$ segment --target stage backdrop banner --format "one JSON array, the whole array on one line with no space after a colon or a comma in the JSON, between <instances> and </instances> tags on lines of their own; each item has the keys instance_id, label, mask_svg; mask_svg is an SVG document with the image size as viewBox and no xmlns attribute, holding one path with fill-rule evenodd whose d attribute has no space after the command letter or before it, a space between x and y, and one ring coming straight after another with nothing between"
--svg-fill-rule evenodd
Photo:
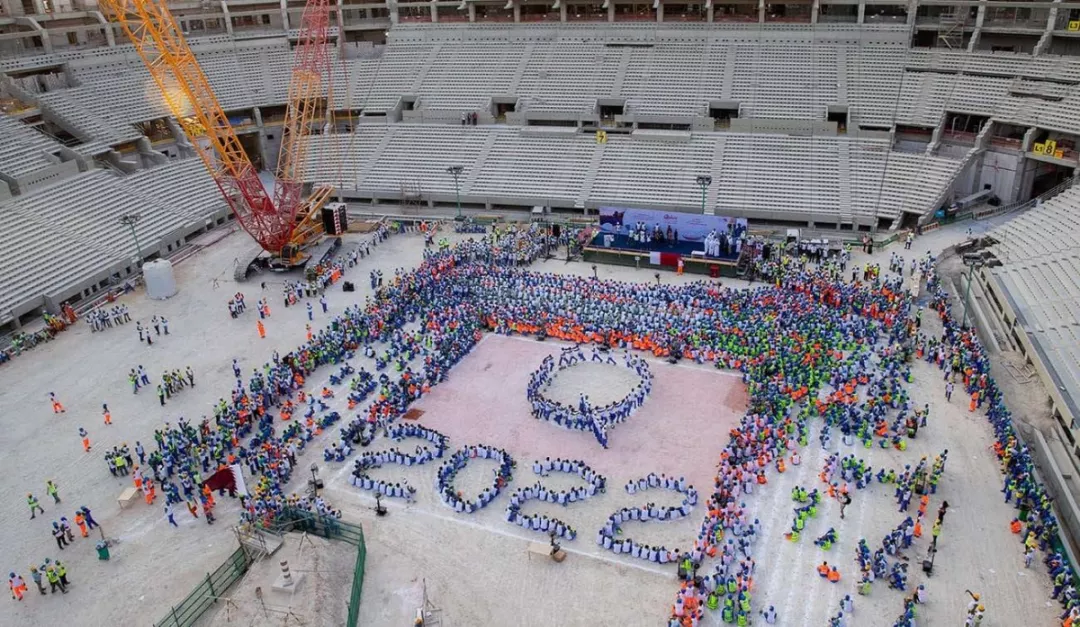
<instances>
[{"instance_id":1,"label":"stage backdrop banner","mask_svg":"<svg viewBox=\"0 0 1080 627\"><path fill-rule=\"evenodd\" d=\"M702 242L711 231L728 232L729 226L734 225L736 238L746 230L747 222L746 218L735 218L653 210L629 209L603 207L599 209L600 219L600 227L603 232L627 235L637 222L644 222L650 230L658 224L666 231L668 226L677 231L679 241Z\"/></svg>"}]
</instances>

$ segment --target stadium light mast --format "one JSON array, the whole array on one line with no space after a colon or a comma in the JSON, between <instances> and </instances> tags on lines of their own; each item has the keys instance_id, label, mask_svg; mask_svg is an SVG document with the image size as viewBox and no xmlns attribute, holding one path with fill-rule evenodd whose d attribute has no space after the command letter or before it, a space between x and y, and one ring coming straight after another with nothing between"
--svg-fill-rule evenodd
<instances>
[{"instance_id":1,"label":"stadium light mast","mask_svg":"<svg viewBox=\"0 0 1080 627\"><path fill-rule=\"evenodd\" d=\"M697 183L701 188L702 192L701 203L702 214L705 214L706 206L706 200L707 188L711 185L713 178L709 175L700 175L695 178Z\"/></svg>"},{"instance_id":2,"label":"stadium light mast","mask_svg":"<svg viewBox=\"0 0 1080 627\"><path fill-rule=\"evenodd\" d=\"M462 211L460 198L459 181L459 177L464 168L460 165L454 165L447 168L447 172L453 176L455 185L455 191L457 211L457 218L458 220L462 219Z\"/></svg>"},{"instance_id":3,"label":"stadium light mast","mask_svg":"<svg viewBox=\"0 0 1080 627\"><path fill-rule=\"evenodd\" d=\"M119 220L120 224L129 227L135 244L137 249L139 267L141 267L143 260L143 256L136 232L135 225L141 220L141 215L137 214L128 214L120 217Z\"/></svg>"}]
</instances>

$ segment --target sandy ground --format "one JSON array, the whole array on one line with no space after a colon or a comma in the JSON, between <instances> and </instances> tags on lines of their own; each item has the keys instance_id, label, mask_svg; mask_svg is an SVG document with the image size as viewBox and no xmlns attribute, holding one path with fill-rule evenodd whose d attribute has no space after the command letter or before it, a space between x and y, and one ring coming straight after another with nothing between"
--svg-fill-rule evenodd
<instances>
[{"instance_id":1,"label":"sandy ground","mask_svg":"<svg viewBox=\"0 0 1080 627\"><path fill-rule=\"evenodd\" d=\"M58 555L68 563L72 588L67 595L0 605L0 625L150 623L164 616L172 603L180 602L204 575L218 566L237 546L230 527L238 519L239 503L224 497L215 510L220 522L211 527L181 511L176 514L180 529L168 527L160 498L152 508L141 501L121 512L115 500L131 479L111 477L100 453L116 444L141 442L152 449L153 430L182 416L197 422L234 385L230 362L237 357L246 373L266 362L275 348L283 353L304 341L305 309L282 307L280 275L263 274L242 285L231 280L234 257L252 246L243 232L232 235L176 267L179 293L167 301L151 301L141 291L121 299L146 327L152 315L165 315L170 321L170 335L156 337L153 347L139 342L134 322L96 334L81 323L49 343L0 368L0 451L0 474L0 543L5 571L18 570L28 579L28 566ZM369 295L368 272L377 267L390 277L395 267L418 264L422 258L422 240L404 236L390 239L345 276L356 283L357 291L349 295L336 287L329 293L330 315L316 313L315 324L325 324L333 314ZM77 538L74 545L60 552L49 532L50 522L64 515L71 521L79 505L89 506L109 537L119 540L110 562L98 561L91 541ZM185 390L161 407L152 389L133 395L126 377L129 369L143 364L155 384L164 369L193 367L197 387ZM263 296L259 282L266 281L273 316L266 321L268 337L260 342L255 327L254 301ZM249 312L237 320L229 317L225 303L240 289L250 305ZM31 522L25 495L32 490L47 511ZM57 482L63 502L54 506L44 492L47 478ZM93 451L84 454L76 431L80 425L89 430ZM54 416L48 402L48 392L54 391L68 411ZM111 408L113 426L103 425L101 403ZM321 443L317 441L307 463L321 460ZM292 489L302 490L305 473L296 473Z\"/></svg>"},{"instance_id":2,"label":"sandy ground","mask_svg":"<svg viewBox=\"0 0 1080 627\"><path fill-rule=\"evenodd\" d=\"M542 394L548 399L570 407L577 407L581 394L587 395L591 406L601 407L626 398L641 380L635 372L625 367L621 360L620 353L612 355L618 363L612 364L595 362L581 363L556 371L549 385L542 390ZM591 359L591 351L583 351L587 359ZM557 361L559 351L551 354Z\"/></svg>"},{"instance_id":3,"label":"sandy ground","mask_svg":"<svg viewBox=\"0 0 1080 627\"><path fill-rule=\"evenodd\" d=\"M230 281L234 257L251 245L243 234L235 234L176 267L180 294L165 302L148 301L140 292L125 298L133 316L146 322L155 314L168 316L171 334L149 347L138 342L133 324L96 334L82 325L0 369L0 474L0 544L5 566L28 576L28 565L58 555L69 564L70 595L0 604L0 625L69 625L147 624L159 618L235 548L236 504L223 498L214 527L178 513L179 530L168 527L159 502L120 511L115 500L128 481L110 476L99 452L115 443L151 442L153 429L180 416L196 421L232 386L231 360L238 357L246 371L303 341L305 310L282 307L277 275L262 275L240 287ZM657 625L664 619L676 589L674 570L612 555L595 547L595 531L612 510L643 501L622 491L624 481L651 471L683 474L706 493L716 458L746 397L738 379L713 370L653 363L656 384L646 404L611 432L612 448L604 452L589 435L531 419L523 390L529 374L558 343L488 336L419 407L426 412L420 422L450 435L452 447L481 442L505 447L519 463L512 486L533 482L531 460L543 456L579 457L609 477L609 492L568 508L529 502L526 512L548 511L578 527L579 539L565 544L571 556L561 565L527 553L528 542L543 538L502 521L506 495L477 515L456 515L435 499L433 465L406 469L389 465L372 473L385 478L406 477L418 488L417 504L389 503L390 516L375 519L369 496L344 482L351 462L323 469L331 499L345 510L345 518L364 523L369 553L361 622L366 625L407 625L422 601L423 584L446 625ZM988 448L992 437L985 418L968 414L958 400L946 405L938 372L919 364L911 393L916 403L931 402L931 424L904 456L880 450L851 449L875 467L917 462L918 456L950 449L949 465L931 510L945 498L951 503L934 572L929 581L913 566L912 582L927 581L931 602L920 610L920 625L961 625L965 587L982 592L988 608L986 627L1053 623L1043 566L1024 571L1018 541L1007 532L1012 511L1000 497L1000 477ZM823 625L843 594L853 593L853 547L860 536L873 545L903 518L883 485L858 493L843 522L832 505L823 506L798 545L781 539L791 520L790 489L796 483L814 488L824 455L814 439L799 467L777 477L747 501L763 524L754 605L775 604L783 625ZM349 273L357 293L330 292L331 314L366 297L368 271L415 265L422 258L420 237L396 236ZM109 536L118 540L111 562L98 562L91 541L80 539L61 553L48 532L49 522L64 515L71 519L76 505L88 505ZM162 407L148 390L133 396L125 378L129 368L142 364L156 380L164 368L193 367L198 383ZM901 610L900 594L877 584L870 598L857 597L854 625L888 627ZM627 535L644 542L683 546L691 541L702 513L700 505L686 522L627 526ZM237 321L229 317L224 303L239 288L251 303L261 296L259 282L266 279L273 315L267 322L268 339L258 340L253 310ZM910 254L940 249L964 238L969 224L920 237ZM491 478L487 465L475 461L458 476L458 489L476 491ZM841 565L844 582L832 586L817 579L812 566L826 558ZM652 282L653 271L600 265L603 277ZM591 275L590 265L552 260L535 265L541 271ZM812 537L836 526L841 540L827 555L812 545ZM24 497L32 490L42 501L47 513L30 522ZM56 480L64 503L53 505L43 490L46 478ZM84 455L75 431L82 425L90 431L95 450ZM53 416L46 395L55 390L68 412ZM322 463L318 440L300 464ZM111 407L114 425L106 428L100 419L103 401ZM576 477L543 478L552 487L575 484ZM581 387L603 389L604 381L581 376ZM687 282L699 277L662 274L663 282ZM883 265L900 245L873 255ZM327 616L312 619L311 624L341 624ZM647 497L657 502L677 495L658 492ZM724 278L723 284L740 288L745 282ZM317 312L314 325L330 318ZM391 446L380 438L372 448Z\"/></svg>"},{"instance_id":4,"label":"sandy ground","mask_svg":"<svg viewBox=\"0 0 1080 627\"><path fill-rule=\"evenodd\" d=\"M274 555L254 563L242 579L234 585L198 623L198 627L243 627L321 625L341 625L345 622L356 557L355 549L350 551L340 542L300 533L284 534L284 544ZM293 578L302 577L294 594L272 589L281 572L280 561L287 561Z\"/></svg>"}]
</instances>

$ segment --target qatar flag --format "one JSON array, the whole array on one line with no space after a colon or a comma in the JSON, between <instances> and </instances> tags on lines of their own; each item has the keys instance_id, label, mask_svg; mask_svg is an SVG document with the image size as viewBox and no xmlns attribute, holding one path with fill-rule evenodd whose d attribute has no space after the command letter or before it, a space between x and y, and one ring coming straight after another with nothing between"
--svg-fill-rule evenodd
<instances>
[{"instance_id":1,"label":"qatar flag","mask_svg":"<svg viewBox=\"0 0 1080 627\"><path fill-rule=\"evenodd\" d=\"M241 467L237 464L233 464L218 471L203 483L215 491L223 490L228 491L230 495L238 494L241 496L248 496L248 492L242 474Z\"/></svg>"}]
</instances>

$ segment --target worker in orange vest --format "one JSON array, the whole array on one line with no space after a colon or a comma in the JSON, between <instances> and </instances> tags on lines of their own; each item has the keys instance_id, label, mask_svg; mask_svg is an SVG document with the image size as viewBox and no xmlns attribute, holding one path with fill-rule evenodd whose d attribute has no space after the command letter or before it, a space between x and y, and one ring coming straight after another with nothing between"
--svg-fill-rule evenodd
<instances>
[{"instance_id":1,"label":"worker in orange vest","mask_svg":"<svg viewBox=\"0 0 1080 627\"><path fill-rule=\"evenodd\" d=\"M88 532L85 521L85 518L80 510L76 512L74 519L75 523L79 529L82 537L88 537Z\"/></svg>"}]
</instances>

